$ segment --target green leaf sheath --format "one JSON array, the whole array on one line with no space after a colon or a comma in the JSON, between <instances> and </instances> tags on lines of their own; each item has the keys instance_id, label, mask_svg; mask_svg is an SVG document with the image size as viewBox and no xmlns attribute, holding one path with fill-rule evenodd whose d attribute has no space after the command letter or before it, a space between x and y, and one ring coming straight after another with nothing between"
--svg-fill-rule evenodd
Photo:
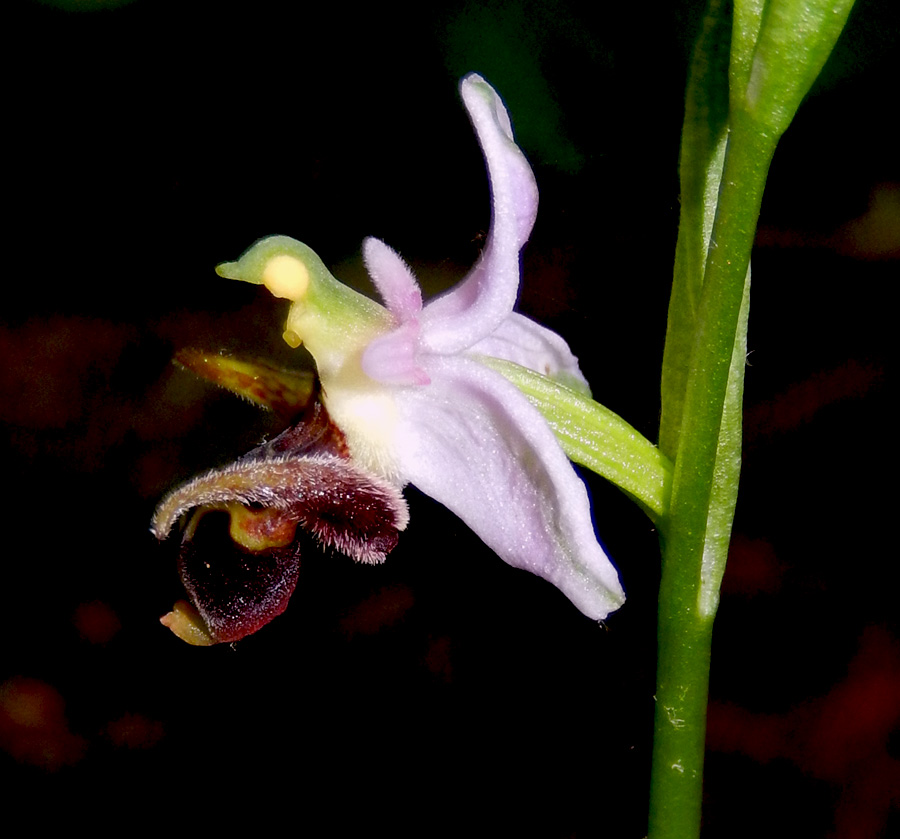
<instances>
[{"instance_id":1,"label":"green leaf sheath","mask_svg":"<svg viewBox=\"0 0 900 839\"><path fill-rule=\"evenodd\" d=\"M732 109L745 111L761 130L776 139L787 129L803 99L820 73L846 23L855 0L771 0L765 3L760 0L743 1L735 3L732 57L730 76Z\"/></svg>"},{"instance_id":2,"label":"green leaf sheath","mask_svg":"<svg viewBox=\"0 0 900 839\"><path fill-rule=\"evenodd\" d=\"M705 270L708 248L714 222L726 145L729 104L727 78L729 57L730 19L720 10L725 0L712 0L712 4L704 20L693 58L693 70L687 91L679 169L681 193L679 229L661 380L660 449L671 459L675 458L695 326Z\"/></svg>"},{"instance_id":3,"label":"green leaf sheath","mask_svg":"<svg viewBox=\"0 0 900 839\"><path fill-rule=\"evenodd\" d=\"M715 461L709 511L706 527L706 540L701 565L700 583L697 607L701 620L713 618L717 609L721 584L724 574L738 489L738 478L741 466L742 428L742 400L747 351L747 335L750 295L750 269L748 265L744 287L729 374Z\"/></svg>"},{"instance_id":4,"label":"green leaf sheath","mask_svg":"<svg viewBox=\"0 0 900 839\"><path fill-rule=\"evenodd\" d=\"M701 296L681 416L669 514L661 524L663 562L659 606L658 680L651 800L651 837L687 839L699 835L709 658L713 618L727 553L740 467L740 418L749 298L749 259L761 197L771 152L757 143L742 141L732 133L728 141L717 214Z\"/></svg>"}]
</instances>

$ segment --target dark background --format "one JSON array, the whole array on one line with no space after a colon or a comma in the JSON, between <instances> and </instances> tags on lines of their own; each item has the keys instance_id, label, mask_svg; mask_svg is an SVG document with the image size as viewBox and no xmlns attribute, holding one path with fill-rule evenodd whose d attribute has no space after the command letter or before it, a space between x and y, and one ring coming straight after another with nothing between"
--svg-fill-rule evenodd
<instances>
[{"instance_id":1,"label":"dark background","mask_svg":"<svg viewBox=\"0 0 900 839\"><path fill-rule=\"evenodd\" d=\"M212 269L265 234L285 233L309 243L340 278L365 283L358 247L371 234L399 249L432 293L457 281L476 257L490 217L483 163L455 89L460 75L478 70L502 93L541 190L541 212L526 254L520 309L567 337L599 400L655 439L660 364L678 213L677 156L687 58L701 4L681 1L658 13L643 5L560 2L439 3L417 11L388 5L212 2L6 4L4 298L0 315L0 441L5 469L0 687L0 766L7 818L25 809L34 828L286 829L316 835L369 831L640 838L645 828L653 697L658 550L651 524L616 490L588 475L599 533L621 571L630 600L602 629L583 617L552 586L502 564L447 511L410 489L411 526L384 567L363 567L336 556L308 556L288 612L235 647L188 648L156 622L181 595L172 552L147 532L154 503L179 480L240 455L273 430L270 420L169 365L175 348L191 345L298 363L280 338L284 309L264 292L217 278ZM887 402L900 236L900 180L896 150L896 21L889 2L859 0L844 38L776 155L764 204L754 268L742 486L714 648L704 836L886 836L898 827L900 676L894 524L895 414Z\"/></svg>"}]
</instances>

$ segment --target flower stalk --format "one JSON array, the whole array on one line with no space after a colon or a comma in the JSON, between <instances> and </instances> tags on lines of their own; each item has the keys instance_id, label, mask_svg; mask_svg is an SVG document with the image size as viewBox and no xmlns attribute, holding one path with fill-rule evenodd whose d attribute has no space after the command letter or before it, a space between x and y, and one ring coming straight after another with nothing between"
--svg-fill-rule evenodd
<instances>
[{"instance_id":1,"label":"flower stalk","mask_svg":"<svg viewBox=\"0 0 900 839\"><path fill-rule=\"evenodd\" d=\"M661 450L674 461L670 506L659 527L663 559L659 601L657 688L648 839L691 839L700 835L703 768L712 628L729 544L740 469L741 449L741 410L749 305L750 257L766 178L777 143L830 53L853 1L789 0L735 2L733 20L724 1L712 0L694 56L687 96L681 158L682 207L662 378Z\"/></svg>"}]
</instances>

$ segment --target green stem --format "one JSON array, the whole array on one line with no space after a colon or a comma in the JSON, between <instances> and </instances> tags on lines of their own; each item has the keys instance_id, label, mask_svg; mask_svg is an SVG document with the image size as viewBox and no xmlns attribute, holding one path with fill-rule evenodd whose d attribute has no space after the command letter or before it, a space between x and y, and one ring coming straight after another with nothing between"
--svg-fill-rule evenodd
<instances>
[{"instance_id":1,"label":"green stem","mask_svg":"<svg viewBox=\"0 0 900 839\"><path fill-rule=\"evenodd\" d=\"M718 587L725 564L740 466L740 410L749 282L749 260L765 181L776 140L760 132L757 127L736 113L732 121L723 168L717 208L698 310L680 424L669 514L662 524L663 560L659 607L658 671L649 835L653 839L688 839L699 836L710 650Z\"/></svg>"},{"instance_id":2,"label":"green stem","mask_svg":"<svg viewBox=\"0 0 900 839\"><path fill-rule=\"evenodd\" d=\"M657 693L648 839L695 839L700 833L706 715L712 630L731 532L741 460L741 408L749 299L749 261L766 177L776 144L827 58L848 16L854 0L735 0L733 19L725 0L711 0L693 61L687 99L681 162L682 210L662 378L661 449L674 460L670 505L660 525L663 558L659 605ZM730 57L722 48L730 41Z\"/></svg>"}]
</instances>

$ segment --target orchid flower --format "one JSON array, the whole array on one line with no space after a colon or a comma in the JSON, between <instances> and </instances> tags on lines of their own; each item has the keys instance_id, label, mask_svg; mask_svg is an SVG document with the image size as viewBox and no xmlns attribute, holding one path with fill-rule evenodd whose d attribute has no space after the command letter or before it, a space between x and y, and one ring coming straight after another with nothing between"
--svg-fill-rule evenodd
<instances>
[{"instance_id":1,"label":"orchid flower","mask_svg":"<svg viewBox=\"0 0 900 839\"><path fill-rule=\"evenodd\" d=\"M452 510L506 563L533 572L554 584L586 615L599 621L621 606L625 598L617 573L595 537L588 494L545 419L517 387L485 363L492 358L514 363L587 393L588 387L564 339L513 311L520 281L520 254L536 218L538 195L532 170L514 141L509 117L499 95L474 73L461 80L461 95L486 159L492 198L492 220L484 249L476 265L456 287L425 304L416 279L402 258L384 243L371 237L363 242L364 261L384 306L339 283L311 249L287 236L260 239L238 261L217 266L220 276L265 285L275 296L292 301L283 337L292 348L304 344L315 360L322 389L314 417L319 433L289 431L276 441L170 495L158 509L153 529L162 539L183 511L226 505L232 518L232 538L252 551L254 542L247 533L265 524L288 533L278 548L284 552L298 522L325 544L365 561L380 561L407 523L406 506L396 492L410 483ZM317 480L338 485L377 513L358 527L346 502L335 501L324 513L309 514ZM286 603L284 596L259 619L236 621L237 630L212 631L213 640L232 640L272 618ZM210 615L203 613L199 634L210 631ZM185 580L196 606L204 596ZM322 528L321 517L340 522ZM377 548L367 549L367 539L376 539ZM291 591L297 570L291 565Z\"/></svg>"}]
</instances>

